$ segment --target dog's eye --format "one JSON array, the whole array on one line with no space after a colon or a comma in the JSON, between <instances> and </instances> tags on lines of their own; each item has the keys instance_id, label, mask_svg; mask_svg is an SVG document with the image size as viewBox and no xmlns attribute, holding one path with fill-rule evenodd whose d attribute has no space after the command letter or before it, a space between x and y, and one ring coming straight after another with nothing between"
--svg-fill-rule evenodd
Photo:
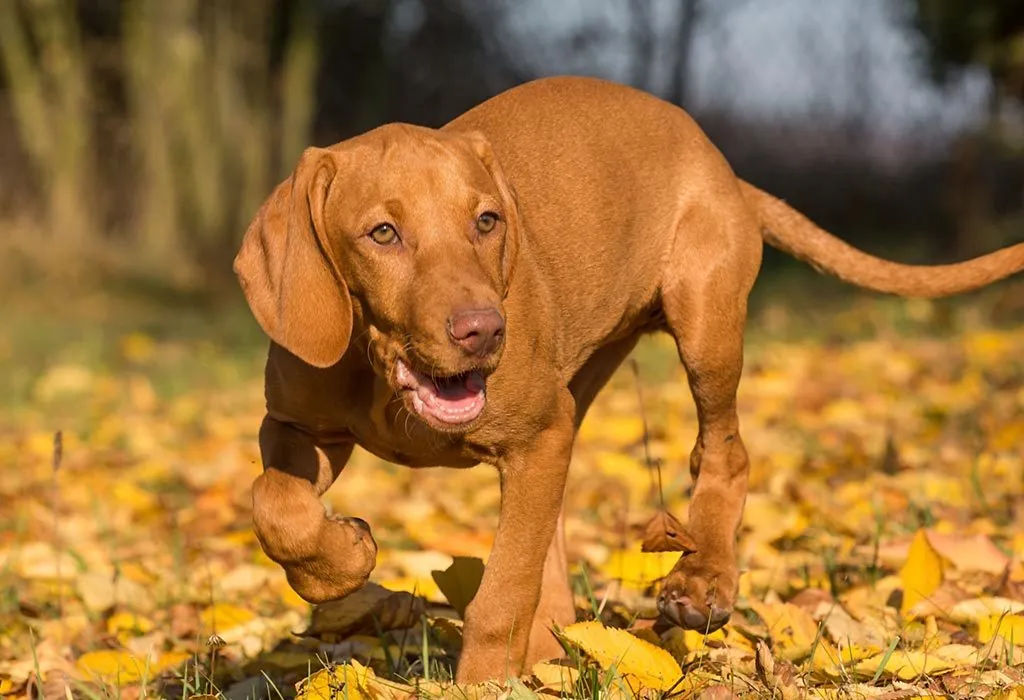
<instances>
[{"instance_id":1,"label":"dog's eye","mask_svg":"<svg viewBox=\"0 0 1024 700\"><path fill-rule=\"evenodd\" d=\"M398 234L395 228L389 224L380 224L369 233L370 238L376 243L380 245L388 245L392 244L398 240Z\"/></svg>"},{"instance_id":2,"label":"dog's eye","mask_svg":"<svg viewBox=\"0 0 1024 700\"><path fill-rule=\"evenodd\" d=\"M490 212L485 212L479 216L476 223L476 227L479 232L485 234L491 232L496 226L499 219L498 213Z\"/></svg>"}]
</instances>

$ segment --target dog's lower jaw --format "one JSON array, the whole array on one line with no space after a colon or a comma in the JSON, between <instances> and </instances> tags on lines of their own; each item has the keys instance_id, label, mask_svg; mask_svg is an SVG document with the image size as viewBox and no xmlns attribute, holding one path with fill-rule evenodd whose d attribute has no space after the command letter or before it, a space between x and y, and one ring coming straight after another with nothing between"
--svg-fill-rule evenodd
<instances>
[{"instance_id":1,"label":"dog's lower jaw","mask_svg":"<svg viewBox=\"0 0 1024 700\"><path fill-rule=\"evenodd\" d=\"M444 379L431 377L410 367L405 361L397 359L394 373L396 390L403 399L406 409L416 417L430 427L441 432L454 433L465 432L477 421L486 406L486 379L480 371L473 370Z\"/></svg>"}]
</instances>

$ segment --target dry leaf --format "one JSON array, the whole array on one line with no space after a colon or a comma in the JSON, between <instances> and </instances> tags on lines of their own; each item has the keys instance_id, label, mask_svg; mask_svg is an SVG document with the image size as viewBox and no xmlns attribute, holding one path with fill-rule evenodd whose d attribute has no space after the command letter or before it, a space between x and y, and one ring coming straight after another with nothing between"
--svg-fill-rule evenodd
<instances>
[{"instance_id":1,"label":"dry leaf","mask_svg":"<svg viewBox=\"0 0 1024 700\"><path fill-rule=\"evenodd\" d=\"M541 688L560 692L571 692L580 676L579 670L568 664L555 661L546 661L535 664L532 669L533 676L537 679Z\"/></svg>"},{"instance_id":2,"label":"dry leaf","mask_svg":"<svg viewBox=\"0 0 1024 700\"><path fill-rule=\"evenodd\" d=\"M404 592L395 592L369 581L361 588L344 598L313 606L311 624L301 635L321 638L329 636L338 639L362 633L377 634L397 629L408 629L419 622L425 609L424 600Z\"/></svg>"},{"instance_id":3,"label":"dry leaf","mask_svg":"<svg viewBox=\"0 0 1024 700\"><path fill-rule=\"evenodd\" d=\"M924 530L919 530L914 536L906 561L900 571L900 576L903 586L903 596L900 613L905 614L919 602L926 599L939 588L943 580L943 560L930 543Z\"/></svg>"},{"instance_id":4,"label":"dry leaf","mask_svg":"<svg viewBox=\"0 0 1024 700\"><path fill-rule=\"evenodd\" d=\"M983 644L988 642L998 635L1011 644L1024 646L1024 615L1016 614L1000 614L983 617L978 622L978 638Z\"/></svg>"},{"instance_id":5,"label":"dry leaf","mask_svg":"<svg viewBox=\"0 0 1024 700\"><path fill-rule=\"evenodd\" d=\"M914 680L924 676L930 676L956 668L961 665L959 661L944 658L935 653L895 650L890 653L886 652L860 661L846 669L862 678L873 678L877 673L880 678L896 678L906 681Z\"/></svg>"},{"instance_id":6,"label":"dry leaf","mask_svg":"<svg viewBox=\"0 0 1024 700\"><path fill-rule=\"evenodd\" d=\"M641 552L678 552L691 553L697 551L696 542L688 535L680 522L666 510L659 510L646 525L644 536L641 547Z\"/></svg>"},{"instance_id":7,"label":"dry leaf","mask_svg":"<svg viewBox=\"0 0 1024 700\"><path fill-rule=\"evenodd\" d=\"M658 690L669 690L683 675L678 664L668 652L637 638L623 630L607 628L597 621L576 623L562 629L559 633L561 637L580 649L593 659L605 670L613 669L622 676L634 678L645 686Z\"/></svg>"},{"instance_id":8,"label":"dry leaf","mask_svg":"<svg viewBox=\"0 0 1024 700\"><path fill-rule=\"evenodd\" d=\"M956 568L963 571L975 571L993 574L1002 574L1006 569L1010 560L985 534L970 535L946 534L930 530L925 533L933 549Z\"/></svg>"},{"instance_id":9,"label":"dry leaf","mask_svg":"<svg viewBox=\"0 0 1024 700\"><path fill-rule=\"evenodd\" d=\"M482 580L485 565L481 559L474 557L455 557L453 562L445 571L432 571L432 577L448 601L460 616L464 618L466 608L476 594Z\"/></svg>"},{"instance_id":10,"label":"dry leaf","mask_svg":"<svg viewBox=\"0 0 1024 700\"><path fill-rule=\"evenodd\" d=\"M981 597L964 600L957 603L948 612L949 620L959 624L978 624L981 619L997 615L1016 614L1024 612L1024 602L998 597Z\"/></svg>"}]
</instances>

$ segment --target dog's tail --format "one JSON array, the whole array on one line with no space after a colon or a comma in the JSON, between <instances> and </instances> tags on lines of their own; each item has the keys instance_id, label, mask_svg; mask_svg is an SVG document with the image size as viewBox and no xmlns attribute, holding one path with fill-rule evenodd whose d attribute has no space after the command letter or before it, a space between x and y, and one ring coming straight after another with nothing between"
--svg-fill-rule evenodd
<instances>
[{"instance_id":1,"label":"dog's tail","mask_svg":"<svg viewBox=\"0 0 1024 700\"><path fill-rule=\"evenodd\" d=\"M908 265L885 260L860 251L824 230L781 200L741 180L743 195L759 216L763 237L766 243L810 265L816 269L858 286L876 291L911 297L939 297L958 294L979 288L1024 270L1024 243L1019 243L967 261L944 265Z\"/></svg>"}]
</instances>

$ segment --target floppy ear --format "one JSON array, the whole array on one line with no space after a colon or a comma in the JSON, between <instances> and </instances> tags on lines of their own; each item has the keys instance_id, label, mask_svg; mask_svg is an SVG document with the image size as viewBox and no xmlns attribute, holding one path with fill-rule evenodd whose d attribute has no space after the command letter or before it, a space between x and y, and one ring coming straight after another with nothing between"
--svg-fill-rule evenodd
<instances>
[{"instance_id":1,"label":"floppy ear","mask_svg":"<svg viewBox=\"0 0 1024 700\"><path fill-rule=\"evenodd\" d=\"M332 153L326 149L309 148L303 154L293 174L276 188L260 209L249 226L234 262L234 269L254 316L273 341L309 364L322 368L335 364L346 351L352 330L352 306L347 288L331 257L324 225L324 209L328 188L335 175L336 164Z\"/></svg>"},{"instance_id":2,"label":"floppy ear","mask_svg":"<svg viewBox=\"0 0 1024 700\"><path fill-rule=\"evenodd\" d=\"M496 185L504 205L503 215L506 220L507 230L503 254L503 275L506 295L509 289L519 251L522 233L521 228L521 219L516 192L504 173L490 143L484 134L478 131L472 131L465 134L476 154L488 171Z\"/></svg>"}]
</instances>

